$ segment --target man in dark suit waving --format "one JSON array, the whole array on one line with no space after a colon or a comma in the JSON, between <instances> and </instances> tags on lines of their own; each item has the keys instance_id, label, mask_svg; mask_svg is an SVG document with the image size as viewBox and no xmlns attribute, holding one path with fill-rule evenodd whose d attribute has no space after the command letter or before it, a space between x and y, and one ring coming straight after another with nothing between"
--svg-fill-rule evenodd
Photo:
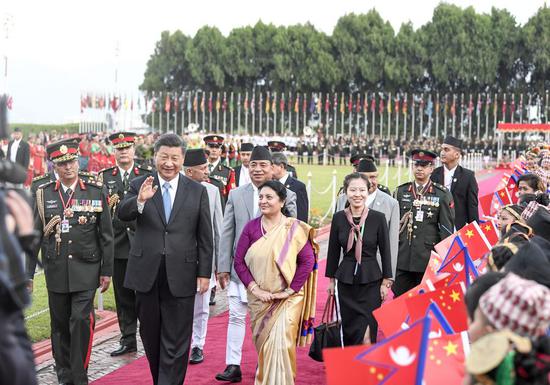
<instances>
[{"instance_id":1,"label":"man in dark suit waving","mask_svg":"<svg viewBox=\"0 0 550 385\"><path fill-rule=\"evenodd\" d=\"M455 205L455 222L456 230L458 230L470 222L479 220L478 207L478 185L473 171L466 169L459 165L462 151L462 141L451 136L447 136L443 142L440 154L440 159L443 166L435 168L431 176L431 180L444 186L451 191Z\"/></svg>"},{"instance_id":2,"label":"man in dark suit waving","mask_svg":"<svg viewBox=\"0 0 550 385\"><path fill-rule=\"evenodd\" d=\"M193 322L194 300L197 291L204 293L208 290L212 269L213 238L208 195L205 187L180 174L185 152L184 143L176 134L164 134L154 144L156 172L151 176L137 178L132 181L128 192L118 208L118 217L125 221L136 220L135 240L131 246L124 285L128 288L136 291L136 305L140 328L140 333L148 360L154 384L183 384L186 373Z\"/></svg>"},{"instance_id":3,"label":"man in dark suit waving","mask_svg":"<svg viewBox=\"0 0 550 385\"><path fill-rule=\"evenodd\" d=\"M309 206L309 202L306 187L304 183L293 177L287 172L288 161L286 156L281 152L276 152L272 154L273 168L273 178L284 184L286 188L296 193L297 218L306 223L308 222Z\"/></svg>"}]
</instances>

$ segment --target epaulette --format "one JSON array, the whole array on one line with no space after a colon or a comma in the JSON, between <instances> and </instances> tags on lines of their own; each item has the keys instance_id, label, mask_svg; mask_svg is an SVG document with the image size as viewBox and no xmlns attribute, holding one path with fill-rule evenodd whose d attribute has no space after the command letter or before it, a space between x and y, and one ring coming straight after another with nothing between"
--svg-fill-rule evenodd
<instances>
[{"instance_id":1,"label":"epaulette","mask_svg":"<svg viewBox=\"0 0 550 385\"><path fill-rule=\"evenodd\" d=\"M98 188L100 188L100 190L103 186L103 182L96 180L84 180L83 182L84 184Z\"/></svg>"},{"instance_id":2,"label":"epaulette","mask_svg":"<svg viewBox=\"0 0 550 385\"><path fill-rule=\"evenodd\" d=\"M52 180L49 181L44 183L38 186L38 189L42 189L50 185L51 184L55 183L57 181L50 181Z\"/></svg>"},{"instance_id":3,"label":"epaulette","mask_svg":"<svg viewBox=\"0 0 550 385\"><path fill-rule=\"evenodd\" d=\"M406 187L407 187L411 184L413 183L410 181L408 182L406 182L398 186L397 188Z\"/></svg>"},{"instance_id":4,"label":"epaulette","mask_svg":"<svg viewBox=\"0 0 550 385\"><path fill-rule=\"evenodd\" d=\"M113 169L117 166L110 166L112 167L108 167L103 169L98 172L98 174L108 171L114 170ZM88 176L93 176L93 174L89 173L83 173L85 172L81 173Z\"/></svg>"},{"instance_id":5,"label":"epaulette","mask_svg":"<svg viewBox=\"0 0 550 385\"><path fill-rule=\"evenodd\" d=\"M136 168L137 167L142 170L148 171L152 171L154 169L150 166L143 165L139 164L136 164Z\"/></svg>"},{"instance_id":6,"label":"epaulette","mask_svg":"<svg viewBox=\"0 0 550 385\"><path fill-rule=\"evenodd\" d=\"M449 191L444 185L434 182L432 182L433 186L443 191L447 192Z\"/></svg>"},{"instance_id":7,"label":"epaulette","mask_svg":"<svg viewBox=\"0 0 550 385\"><path fill-rule=\"evenodd\" d=\"M230 171L234 170L232 168L220 163L218 166L218 170L220 170L220 171L224 168L228 169Z\"/></svg>"},{"instance_id":8,"label":"epaulette","mask_svg":"<svg viewBox=\"0 0 550 385\"><path fill-rule=\"evenodd\" d=\"M34 177L32 180L32 182L34 182L38 181L42 179L49 178L51 174L47 173L39 176Z\"/></svg>"}]
</instances>

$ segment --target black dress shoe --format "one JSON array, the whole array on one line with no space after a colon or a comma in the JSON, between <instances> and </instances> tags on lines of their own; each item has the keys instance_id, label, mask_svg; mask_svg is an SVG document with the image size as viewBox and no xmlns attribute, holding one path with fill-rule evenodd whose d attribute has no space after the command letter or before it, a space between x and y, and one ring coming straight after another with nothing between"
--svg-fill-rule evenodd
<instances>
[{"instance_id":1,"label":"black dress shoe","mask_svg":"<svg viewBox=\"0 0 550 385\"><path fill-rule=\"evenodd\" d=\"M203 350L197 347L193 347L192 350L190 360L190 364L198 364L203 362L204 359Z\"/></svg>"},{"instance_id":2,"label":"black dress shoe","mask_svg":"<svg viewBox=\"0 0 550 385\"><path fill-rule=\"evenodd\" d=\"M110 355L113 357L120 356L125 354L132 353L137 351L137 349L135 346L121 345L119 348L111 352Z\"/></svg>"},{"instance_id":3,"label":"black dress shoe","mask_svg":"<svg viewBox=\"0 0 550 385\"><path fill-rule=\"evenodd\" d=\"M217 374L215 378L220 381L228 381L232 383L242 382L242 375L241 370L239 365L228 365L224 371L225 372Z\"/></svg>"}]
</instances>

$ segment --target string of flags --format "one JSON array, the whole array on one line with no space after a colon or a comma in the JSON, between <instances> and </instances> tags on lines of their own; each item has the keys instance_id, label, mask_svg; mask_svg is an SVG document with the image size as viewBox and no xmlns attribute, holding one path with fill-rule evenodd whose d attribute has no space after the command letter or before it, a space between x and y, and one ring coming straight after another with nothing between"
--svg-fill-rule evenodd
<instances>
[{"instance_id":1,"label":"string of flags","mask_svg":"<svg viewBox=\"0 0 550 385\"><path fill-rule=\"evenodd\" d=\"M88 109L98 109L116 113L120 111L137 111L144 115L167 114L168 123L177 120L191 122L210 126L227 131L236 116L243 119L238 125L250 126L260 131L282 129L307 125L311 118L323 124L328 133L349 133L362 129L366 133L386 132L399 135L399 129L404 135L408 131L415 132L415 122L418 126L417 131L434 128L435 132L460 130L461 134L480 133L481 128L495 128L497 122L504 121L514 123L548 122L549 98L548 90L544 94L484 93L412 93L366 92L349 93L339 92L328 93L316 92L270 92L187 91L183 92L149 92L137 95L110 94L89 92L81 93L80 110L82 114ZM225 115L231 115L232 119L229 123ZM219 114L224 114L222 122ZM160 117L157 122L162 123Z\"/></svg>"}]
</instances>

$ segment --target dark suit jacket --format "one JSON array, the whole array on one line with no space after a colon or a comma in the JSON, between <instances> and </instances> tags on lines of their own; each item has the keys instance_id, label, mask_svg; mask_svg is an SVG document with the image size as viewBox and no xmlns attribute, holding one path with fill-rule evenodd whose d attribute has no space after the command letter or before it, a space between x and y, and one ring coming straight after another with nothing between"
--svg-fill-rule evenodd
<instances>
[{"instance_id":1,"label":"dark suit jacket","mask_svg":"<svg viewBox=\"0 0 550 385\"><path fill-rule=\"evenodd\" d=\"M286 182L285 187L290 190L296 193L297 197L296 201L297 211L297 218L302 221L306 223L308 222L309 207L309 203L307 193L306 185L302 182L296 179L289 175Z\"/></svg>"},{"instance_id":2,"label":"dark suit jacket","mask_svg":"<svg viewBox=\"0 0 550 385\"><path fill-rule=\"evenodd\" d=\"M350 251L346 251L350 227L344 211L339 211L333 215L330 231L325 277L336 278L345 284L364 284L377 281L383 278L392 278L391 256L387 223L383 213L370 209L364 226L363 240L361 256L361 264L355 275L356 262L355 257L355 242ZM382 271L377 261L377 251L380 251ZM343 254L343 260L339 263L342 250Z\"/></svg>"},{"instance_id":3,"label":"dark suit jacket","mask_svg":"<svg viewBox=\"0 0 550 385\"><path fill-rule=\"evenodd\" d=\"M28 143L21 139L17 152L16 157L16 163L26 168L30 167L29 166L30 160L30 147ZM13 143L13 140L11 140L8 145L8 147L6 159L10 160L11 156L11 147Z\"/></svg>"},{"instance_id":4,"label":"dark suit jacket","mask_svg":"<svg viewBox=\"0 0 550 385\"><path fill-rule=\"evenodd\" d=\"M154 196L146 202L142 214L138 213L137 200L139 189L147 176L139 177L131 181L129 191L118 207L117 212L119 218L124 221L137 220L135 236L131 247L124 284L127 288L142 292L148 292L152 287L157 277L162 256L165 256L167 279L172 296L179 297L192 296L196 294L196 277L210 278L212 273L213 237L207 189L200 184L180 175L176 194L169 222L165 222L162 192L160 186ZM154 175L154 186L159 184L158 175L155 171Z\"/></svg>"},{"instance_id":5,"label":"dark suit jacket","mask_svg":"<svg viewBox=\"0 0 550 385\"><path fill-rule=\"evenodd\" d=\"M458 165L455 171L451 187L451 192L454 200L455 216L455 224L457 231L468 223L479 220L478 207L478 186L477 181L473 172ZM432 181L444 185L444 166L440 166L435 169L431 176Z\"/></svg>"},{"instance_id":6,"label":"dark suit jacket","mask_svg":"<svg viewBox=\"0 0 550 385\"><path fill-rule=\"evenodd\" d=\"M239 185L239 183L240 173L242 165L240 165L234 168L235 177L235 181L237 188Z\"/></svg>"}]
</instances>

